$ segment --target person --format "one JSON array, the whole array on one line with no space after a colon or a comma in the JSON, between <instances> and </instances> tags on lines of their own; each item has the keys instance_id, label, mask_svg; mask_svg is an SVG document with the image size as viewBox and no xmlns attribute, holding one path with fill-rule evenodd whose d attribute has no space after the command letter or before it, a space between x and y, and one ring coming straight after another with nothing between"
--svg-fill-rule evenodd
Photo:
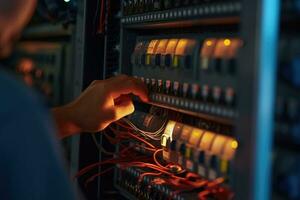
<instances>
[{"instance_id":1,"label":"person","mask_svg":"<svg viewBox=\"0 0 300 200\"><path fill-rule=\"evenodd\" d=\"M2 70L0 70L0 90L1 94L0 103L0 193L0 199L28 199L32 200L63 199L65 200L77 198L71 183L71 179L67 175L58 143L58 138L62 138L83 132L97 132L104 129L111 123L133 112L134 107L129 94L137 95L143 101L148 101L147 90L143 83L136 79L123 75L118 76L107 80L96 80L76 99L72 102L64 106L51 109L52 117L47 112L33 92L17 81L13 79ZM0 0L0 58L4 58L8 56L13 49L14 44L20 36L21 31L25 27L34 11L37 1L35 0Z\"/></svg>"}]
</instances>

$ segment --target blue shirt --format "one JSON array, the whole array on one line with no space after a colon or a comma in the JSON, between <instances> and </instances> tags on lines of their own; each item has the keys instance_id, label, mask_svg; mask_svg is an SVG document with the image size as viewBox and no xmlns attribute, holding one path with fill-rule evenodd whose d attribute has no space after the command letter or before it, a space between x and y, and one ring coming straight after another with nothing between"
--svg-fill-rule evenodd
<instances>
[{"instance_id":1,"label":"blue shirt","mask_svg":"<svg viewBox=\"0 0 300 200\"><path fill-rule=\"evenodd\" d=\"M17 199L30 200L64 200L75 199L73 188L70 183L70 179L67 175L64 164L61 150L55 135L56 135L53 124L45 109L34 94L22 84L12 79L0 70L0 199L11 200Z\"/></svg>"}]
</instances>

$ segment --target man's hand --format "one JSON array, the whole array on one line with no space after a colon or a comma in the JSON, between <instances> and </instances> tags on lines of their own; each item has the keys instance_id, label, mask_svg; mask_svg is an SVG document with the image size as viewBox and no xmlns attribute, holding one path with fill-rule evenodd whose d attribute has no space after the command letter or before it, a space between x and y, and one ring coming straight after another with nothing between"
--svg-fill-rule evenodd
<instances>
[{"instance_id":1,"label":"man's hand","mask_svg":"<svg viewBox=\"0 0 300 200\"><path fill-rule=\"evenodd\" d=\"M134 112L134 106L130 96L132 94L136 95L144 102L148 101L147 90L144 84L140 80L123 75L122 75L105 80L94 81L76 100L65 106L53 109L53 113L59 129L61 138L80 132L96 132L104 129L111 123L120 119L121 118Z\"/></svg>"}]
</instances>

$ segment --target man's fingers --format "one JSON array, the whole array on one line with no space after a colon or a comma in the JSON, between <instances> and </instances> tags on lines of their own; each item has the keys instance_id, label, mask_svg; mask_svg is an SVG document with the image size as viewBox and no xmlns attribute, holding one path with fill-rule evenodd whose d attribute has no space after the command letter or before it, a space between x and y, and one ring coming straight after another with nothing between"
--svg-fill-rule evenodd
<instances>
[{"instance_id":1,"label":"man's fingers","mask_svg":"<svg viewBox=\"0 0 300 200\"><path fill-rule=\"evenodd\" d=\"M132 102L133 101L122 101L122 102L117 105L116 105L112 108L111 109L106 111L105 114L104 121L107 123L111 123L117 121L122 118L134 112L134 106Z\"/></svg>"},{"instance_id":2,"label":"man's fingers","mask_svg":"<svg viewBox=\"0 0 300 200\"><path fill-rule=\"evenodd\" d=\"M115 121L120 119L128 115L133 113L134 111L134 106L131 100L129 101L122 101L120 104L116 105L115 104L116 116Z\"/></svg>"},{"instance_id":3,"label":"man's fingers","mask_svg":"<svg viewBox=\"0 0 300 200\"><path fill-rule=\"evenodd\" d=\"M148 94L147 89L143 83L137 79L125 76L119 76L109 80L109 82L108 87L109 85L108 91L109 93L114 99L119 97L122 95L129 94L131 93L137 96L143 101L148 101Z\"/></svg>"}]
</instances>

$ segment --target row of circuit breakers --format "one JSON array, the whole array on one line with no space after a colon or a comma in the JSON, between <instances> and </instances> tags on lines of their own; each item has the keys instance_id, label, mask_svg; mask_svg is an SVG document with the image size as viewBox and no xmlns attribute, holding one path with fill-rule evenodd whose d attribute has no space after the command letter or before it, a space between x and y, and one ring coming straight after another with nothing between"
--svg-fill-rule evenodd
<instances>
[{"instance_id":1,"label":"row of circuit breakers","mask_svg":"<svg viewBox=\"0 0 300 200\"><path fill-rule=\"evenodd\" d=\"M188 170L196 173L211 180L213 180L219 177L230 177L230 162L233 158L238 145L237 141L230 137L222 135L212 132L186 125L173 121L169 121L163 134L161 140L161 145L164 149L163 154L163 159L170 163L176 163Z\"/></svg>"},{"instance_id":2,"label":"row of circuit breakers","mask_svg":"<svg viewBox=\"0 0 300 200\"><path fill-rule=\"evenodd\" d=\"M236 103L236 99L234 79L236 72L236 59L239 50L244 43L239 39L233 38L210 38L202 40L193 38L171 39L152 39L146 40L142 38L138 40L131 58L133 75L140 79L146 83L150 92L150 97L152 101L167 104L187 110L215 115L222 117L233 118L237 115L234 108ZM229 81L222 82L217 79L221 78ZM171 77L167 81L166 77Z\"/></svg>"}]
</instances>

